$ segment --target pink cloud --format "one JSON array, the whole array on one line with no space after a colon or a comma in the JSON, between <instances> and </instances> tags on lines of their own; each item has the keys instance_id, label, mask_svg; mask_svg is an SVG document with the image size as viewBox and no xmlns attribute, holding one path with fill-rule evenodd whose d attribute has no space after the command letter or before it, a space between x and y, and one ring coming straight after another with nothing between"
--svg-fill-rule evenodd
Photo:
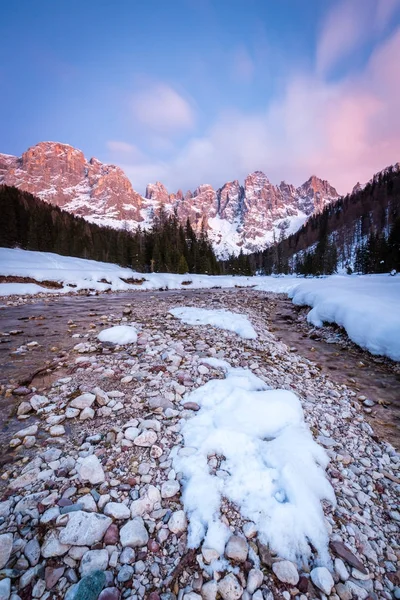
<instances>
[{"instance_id":1,"label":"pink cloud","mask_svg":"<svg viewBox=\"0 0 400 600\"><path fill-rule=\"evenodd\" d=\"M191 130L195 123L195 113L192 104L185 98L169 85L158 83L149 86L139 91L133 95L131 104L133 116L139 124L159 135L170 134L175 132Z\"/></svg>"}]
</instances>

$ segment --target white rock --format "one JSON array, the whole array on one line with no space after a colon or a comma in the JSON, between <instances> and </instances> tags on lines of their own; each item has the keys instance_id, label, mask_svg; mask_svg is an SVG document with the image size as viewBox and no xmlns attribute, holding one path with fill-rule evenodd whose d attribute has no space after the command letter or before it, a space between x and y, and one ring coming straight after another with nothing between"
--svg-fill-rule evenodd
<instances>
[{"instance_id":1,"label":"white rock","mask_svg":"<svg viewBox=\"0 0 400 600\"><path fill-rule=\"evenodd\" d=\"M49 432L52 437L56 437L61 436L65 434L65 429L63 425L55 425L51 427L50 428Z\"/></svg>"},{"instance_id":2,"label":"white rock","mask_svg":"<svg viewBox=\"0 0 400 600\"><path fill-rule=\"evenodd\" d=\"M0 517L8 517L10 513L11 507L11 501L9 500L5 500L7 501L0 502Z\"/></svg>"},{"instance_id":3,"label":"white rock","mask_svg":"<svg viewBox=\"0 0 400 600\"><path fill-rule=\"evenodd\" d=\"M247 539L251 539L255 537L257 533L257 529L255 523L251 522L248 522L243 525L243 532Z\"/></svg>"},{"instance_id":4,"label":"white rock","mask_svg":"<svg viewBox=\"0 0 400 600\"><path fill-rule=\"evenodd\" d=\"M81 460L80 464L77 467L78 472L80 477L82 481L88 481L92 484L96 484L101 483L105 481L105 476L103 468L97 456L93 455L89 455Z\"/></svg>"},{"instance_id":5,"label":"white rock","mask_svg":"<svg viewBox=\"0 0 400 600\"><path fill-rule=\"evenodd\" d=\"M159 489L152 485L150 485L142 497L137 500L133 501L131 505L131 516L134 517L139 516L143 516L150 513L153 509L155 504L161 502L161 495Z\"/></svg>"},{"instance_id":6,"label":"white rock","mask_svg":"<svg viewBox=\"0 0 400 600\"><path fill-rule=\"evenodd\" d=\"M11 579L9 578L5 578L1 580L0 581L0 600L7 600L10 598L11 590Z\"/></svg>"},{"instance_id":7,"label":"white rock","mask_svg":"<svg viewBox=\"0 0 400 600\"><path fill-rule=\"evenodd\" d=\"M81 511L70 512L68 522L66 526L60 533L60 543L79 546L85 545L90 546L101 541L106 531L112 522L112 518L96 513L88 513Z\"/></svg>"},{"instance_id":8,"label":"white rock","mask_svg":"<svg viewBox=\"0 0 400 600\"><path fill-rule=\"evenodd\" d=\"M168 526L171 532L177 534L182 533L186 530L187 526L187 520L185 512L181 510L173 512L168 522Z\"/></svg>"},{"instance_id":9,"label":"white rock","mask_svg":"<svg viewBox=\"0 0 400 600\"><path fill-rule=\"evenodd\" d=\"M161 487L161 497L165 499L170 498L174 496L178 493L180 489L180 485L178 481L174 480L170 480L163 482L163 483Z\"/></svg>"},{"instance_id":10,"label":"white rock","mask_svg":"<svg viewBox=\"0 0 400 600\"><path fill-rule=\"evenodd\" d=\"M36 411L50 403L50 401L47 397L39 395L35 395L31 397L29 401L31 406L34 411Z\"/></svg>"},{"instance_id":11,"label":"white rock","mask_svg":"<svg viewBox=\"0 0 400 600\"><path fill-rule=\"evenodd\" d=\"M218 591L218 585L216 581L212 580L207 582L202 586L201 593L203 600L216 600L216 598Z\"/></svg>"},{"instance_id":12,"label":"white rock","mask_svg":"<svg viewBox=\"0 0 400 600\"><path fill-rule=\"evenodd\" d=\"M247 542L244 538L234 535L229 538L225 550L225 554L228 558L237 562L245 562L247 558L248 550L248 546Z\"/></svg>"},{"instance_id":13,"label":"white rock","mask_svg":"<svg viewBox=\"0 0 400 600\"><path fill-rule=\"evenodd\" d=\"M192 591L193 592L189 592L183 595L183 600L202 600L202 596Z\"/></svg>"},{"instance_id":14,"label":"white rock","mask_svg":"<svg viewBox=\"0 0 400 600\"><path fill-rule=\"evenodd\" d=\"M24 402L24 401L20 403L17 410L17 414L18 416L22 416L28 414L32 409L32 407L30 403L28 402Z\"/></svg>"},{"instance_id":15,"label":"white rock","mask_svg":"<svg viewBox=\"0 0 400 600\"><path fill-rule=\"evenodd\" d=\"M237 600L241 597L243 593L243 589L236 578L231 572L218 582L218 593L222 596L223 600Z\"/></svg>"},{"instance_id":16,"label":"white rock","mask_svg":"<svg viewBox=\"0 0 400 600\"><path fill-rule=\"evenodd\" d=\"M139 436L140 432L140 430L136 427L128 427L124 432L124 434L125 438L131 441L133 441Z\"/></svg>"},{"instance_id":17,"label":"white rock","mask_svg":"<svg viewBox=\"0 0 400 600\"><path fill-rule=\"evenodd\" d=\"M334 562L335 570L341 581L346 582L350 575L342 559L338 558L336 558Z\"/></svg>"},{"instance_id":18,"label":"white rock","mask_svg":"<svg viewBox=\"0 0 400 600\"><path fill-rule=\"evenodd\" d=\"M204 560L205 563L208 564L212 563L213 561L218 559L220 557L220 553L216 550L212 548L204 547L203 545L202 549L202 553Z\"/></svg>"},{"instance_id":19,"label":"white rock","mask_svg":"<svg viewBox=\"0 0 400 600\"><path fill-rule=\"evenodd\" d=\"M334 581L330 572L326 567L316 567L310 572L311 579L315 586L322 591L328 596L329 596L332 589L334 585Z\"/></svg>"},{"instance_id":20,"label":"white rock","mask_svg":"<svg viewBox=\"0 0 400 600\"><path fill-rule=\"evenodd\" d=\"M90 407L85 407L81 412L79 416L79 420L81 420L81 421L93 419L95 415L95 410Z\"/></svg>"},{"instance_id":21,"label":"white rock","mask_svg":"<svg viewBox=\"0 0 400 600\"><path fill-rule=\"evenodd\" d=\"M97 397L93 394L89 393L84 393L72 400L69 404L70 407L75 408L82 410L88 407L91 407Z\"/></svg>"},{"instance_id":22,"label":"white rock","mask_svg":"<svg viewBox=\"0 0 400 600\"><path fill-rule=\"evenodd\" d=\"M7 563L10 557L13 543L13 537L12 533L6 533L1 535L0 536L0 569L2 569Z\"/></svg>"},{"instance_id":23,"label":"white rock","mask_svg":"<svg viewBox=\"0 0 400 600\"><path fill-rule=\"evenodd\" d=\"M41 549L41 553L44 558L47 558L64 555L68 551L70 546L61 542L59 538L59 533L55 530L50 530L46 535L42 544Z\"/></svg>"},{"instance_id":24,"label":"white rock","mask_svg":"<svg viewBox=\"0 0 400 600\"><path fill-rule=\"evenodd\" d=\"M66 418L69 419L74 418L78 416L80 412L80 410L76 408L68 407L67 409L66 407L65 414Z\"/></svg>"},{"instance_id":25,"label":"white rock","mask_svg":"<svg viewBox=\"0 0 400 600\"><path fill-rule=\"evenodd\" d=\"M249 571L247 582L247 586L246 588L249 593L249 594L253 594L262 584L263 580L263 573L260 569L256 569L254 568Z\"/></svg>"},{"instance_id":26,"label":"white rock","mask_svg":"<svg viewBox=\"0 0 400 600\"><path fill-rule=\"evenodd\" d=\"M34 468L21 475L15 479L9 482L8 486L11 490L15 490L23 488L29 486L38 480L40 473L40 469Z\"/></svg>"},{"instance_id":27,"label":"white rock","mask_svg":"<svg viewBox=\"0 0 400 600\"><path fill-rule=\"evenodd\" d=\"M90 574L97 570L104 571L108 568L109 557L107 549L100 549L98 550L90 550L84 554L81 560L80 567L80 572L81 576L89 575Z\"/></svg>"},{"instance_id":28,"label":"white rock","mask_svg":"<svg viewBox=\"0 0 400 600\"><path fill-rule=\"evenodd\" d=\"M131 512L129 508L124 504L116 502L109 502L104 508L104 514L113 518L117 520L123 520L127 519L131 516Z\"/></svg>"},{"instance_id":29,"label":"white rock","mask_svg":"<svg viewBox=\"0 0 400 600\"><path fill-rule=\"evenodd\" d=\"M97 506L95 501L92 495L90 494L85 494L85 495L79 498L78 503L83 505L83 510L87 512L97 512Z\"/></svg>"},{"instance_id":30,"label":"white rock","mask_svg":"<svg viewBox=\"0 0 400 600\"><path fill-rule=\"evenodd\" d=\"M27 436L36 436L36 435L38 431L38 426L36 425L32 425L28 427L27 427L16 432L14 435L19 438L23 438Z\"/></svg>"},{"instance_id":31,"label":"white rock","mask_svg":"<svg viewBox=\"0 0 400 600\"><path fill-rule=\"evenodd\" d=\"M125 524L120 530L120 540L122 547L129 547L133 548L137 547L141 547L147 544L148 540L148 534L146 529L142 518L136 517Z\"/></svg>"},{"instance_id":32,"label":"white rock","mask_svg":"<svg viewBox=\"0 0 400 600\"><path fill-rule=\"evenodd\" d=\"M41 552L39 543L36 537L26 543L24 550L24 554L27 559L32 567L37 565L39 561Z\"/></svg>"},{"instance_id":33,"label":"white rock","mask_svg":"<svg viewBox=\"0 0 400 600\"><path fill-rule=\"evenodd\" d=\"M153 445L157 440L157 434L152 430L145 430L138 436L133 440L135 445L142 447L149 447Z\"/></svg>"},{"instance_id":34,"label":"white rock","mask_svg":"<svg viewBox=\"0 0 400 600\"><path fill-rule=\"evenodd\" d=\"M296 567L294 563L288 560L284 560L273 563L272 568L275 574L280 581L294 585L298 583L299 579L299 575Z\"/></svg>"}]
</instances>

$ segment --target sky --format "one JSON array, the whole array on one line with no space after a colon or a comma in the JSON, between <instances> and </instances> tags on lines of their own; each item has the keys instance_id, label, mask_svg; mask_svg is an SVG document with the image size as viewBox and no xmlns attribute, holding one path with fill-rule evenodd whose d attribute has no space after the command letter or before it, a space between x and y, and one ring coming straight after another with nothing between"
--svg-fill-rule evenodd
<instances>
[{"instance_id":1,"label":"sky","mask_svg":"<svg viewBox=\"0 0 400 600\"><path fill-rule=\"evenodd\" d=\"M206 182L217 188L233 178L242 181L249 172L262 169L275 185L283 180L300 186L312 173L328 181L342 193L349 192L357 181L366 182L376 172L400 159L400 0L190 0L22 0L0 3L0 116L0 152L19 155L37 142L51 140L72 144L90 157L121 166L138 192L143 193L148 182L162 181L170 191L193 189Z\"/></svg>"}]
</instances>

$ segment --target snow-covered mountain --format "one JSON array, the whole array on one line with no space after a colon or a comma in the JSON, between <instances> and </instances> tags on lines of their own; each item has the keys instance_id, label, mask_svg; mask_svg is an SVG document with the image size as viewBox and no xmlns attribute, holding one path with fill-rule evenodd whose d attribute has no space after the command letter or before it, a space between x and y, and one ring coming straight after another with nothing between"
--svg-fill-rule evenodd
<instances>
[{"instance_id":1,"label":"snow-covered mountain","mask_svg":"<svg viewBox=\"0 0 400 600\"><path fill-rule=\"evenodd\" d=\"M310 215L319 212L329 203L338 199L339 194L328 182L313 176L298 188L284 182L275 187L263 172L257 171L247 176L242 186L237 180L225 184L215 191L211 185L203 184L193 191L169 193L162 183L148 184L144 198L134 190L128 178L118 166L106 165L94 158L87 161L82 152L68 145L54 142L42 142L30 148L20 157L0 154L0 183L18 187L33 194L46 201L91 221L114 227L145 228L151 226L154 215L162 205L169 214L175 211L182 223L189 219L196 231L205 227L219 256L224 257L231 253L238 254L241 248L246 254L264 248L274 240L294 232L305 222Z\"/></svg>"}]
</instances>

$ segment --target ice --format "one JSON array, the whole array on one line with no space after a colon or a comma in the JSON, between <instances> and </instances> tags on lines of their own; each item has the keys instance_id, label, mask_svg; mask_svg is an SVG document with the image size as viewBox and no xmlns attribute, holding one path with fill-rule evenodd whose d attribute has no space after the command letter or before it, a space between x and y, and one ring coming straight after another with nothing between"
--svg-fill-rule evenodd
<instances>
[{"instance_id":1,"label":"ice","mask_svg":"<svg viewBox=\"0 0 400 600\"><path fill-rule=\"evenodd\" d=\"M296 395L286 390L272 390L249 370L230 367L225 361L219 366L225 370L225 379L211 380L185 397L184 401L194 401L201 407L194 417L182 423L181 430L185 447L191 449L191 453L174 449L173 464L175 470L182 473L183 495L182 500L190 521L188 540L189 547L198 547L204 541L204 546L214 548L222 553L230 531L221 520L221 503L223 497L237 507L243 518L253 521L257 527L259 539L282 557L297 561L308 561L312 545L318 553L318 563L325 564L329 563L328 538L321 502L324 498L335 505L334 492L324 473L329 460L325 450L314 441L304 420L301 404ZM209 469L208 460L210 456L222 457L218 475Z\"/></svg>"},{"instance_id":2,"label":"ice","mask_svg":"<svg viewBox=\"0 0 400 600\"><path fill-rule=\"evenodd\" d=\"M248 318L244 315L221 309L219 310L204 309L195 307L179 307L169 310L171 314L185 323L191 325L210 325L225 330L233 332L245 339L256 339L257 335Z\"/></svg>"},{"instance_id":3,"label":"ice","mask_svg":"<svg viewBox=\"0 0 400 600\"><path fill-rule=\"evenodd\" d=\"M101 331L97 336L100 342L108 342L121 345L136 343L137 339L137 332L135 328L131 326L127 325L121 325L117 326L114 326Z\"/></svg>"}]
</instances>

